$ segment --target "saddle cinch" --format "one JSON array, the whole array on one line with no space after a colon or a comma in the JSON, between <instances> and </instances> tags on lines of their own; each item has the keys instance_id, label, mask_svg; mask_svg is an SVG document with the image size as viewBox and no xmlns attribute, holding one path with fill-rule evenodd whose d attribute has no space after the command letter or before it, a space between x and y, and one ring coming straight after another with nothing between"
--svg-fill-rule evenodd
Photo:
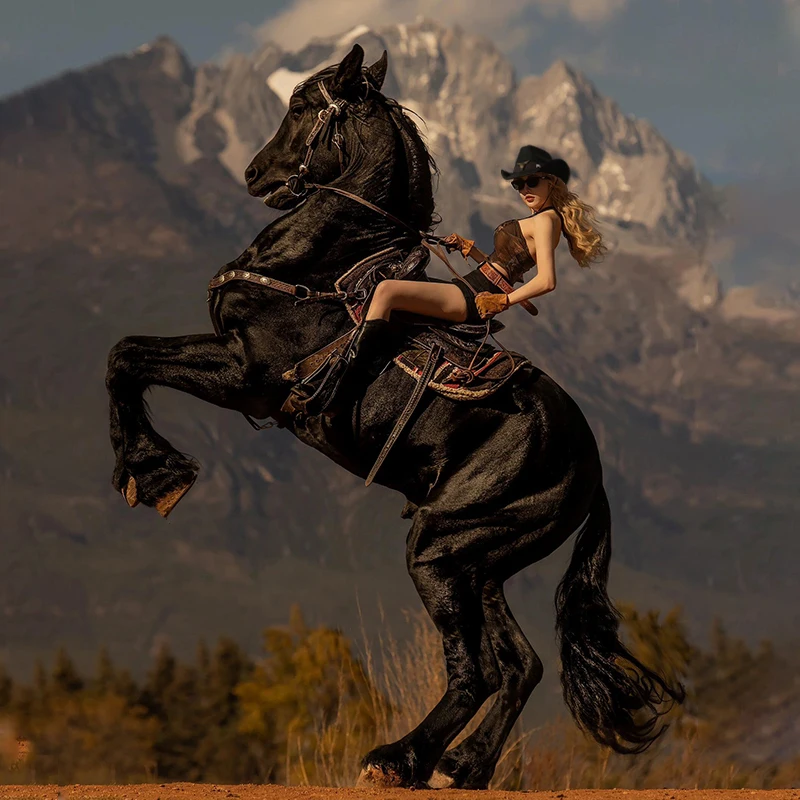
<instances>
[{"instance_id":1,"label":"saddle cinch","mask_svg":"<svg viewBox=\"0 0 800 800\"><path fill-rule=\"evenodd\" d=\"M427 316L397 312L407 326L406 346L391 359L416 381L407 402L364 483L369 485L413 413L426 388L446 397L463 401L475 401L497 392L528 359L516 352L497 348L484 342L487 326L448 322ZM347 303L346 307L356 326L345 334L299 362L282 376L294 385L280 410L292 414L303 415L307 403L315 401L323 407L336 391L343 374L344 355L350 345L366 304L378 282L383 279L434 280L424 272L430 258L428 249L421 245L414 248L404 260L397 261L397 251L390 247L358 263L336 281L336 289L359 299ZM487 333L495 333L505 327L501 321L490 319Z\"/></svg>"}]
</instances>

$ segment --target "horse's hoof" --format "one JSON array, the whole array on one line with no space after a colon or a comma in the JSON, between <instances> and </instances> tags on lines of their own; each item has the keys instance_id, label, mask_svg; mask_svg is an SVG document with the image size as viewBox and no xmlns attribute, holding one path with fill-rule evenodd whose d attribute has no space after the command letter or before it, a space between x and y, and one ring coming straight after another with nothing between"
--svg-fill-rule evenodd
<instances>
[{"instance_id":1,"label":"horse's hoof","mask_svg":"<svg viewBox=\"0 0 800 800\"><path fill-rule=\"evenodd\" d=\"M122 493L128 505L132 508L138 505L139 501L137 497L137 489L135 479L131 476L129 479L126 487Z\"/></svg>"},{"instance_id":2,"label":"horse's hoof","mask_svg":"<svg viewBox=\"0 0 800 800\"><path fill-rule=\"evenodd\" d=\"M444 789L451 788L454 784L454 779L450 776L436 769L428 782L428 786L433 789Z\"/></svg>"},{"instance_id":3,"label":"horse's hoof","mask_svg":"<svg viewBox=\"0 0 800 800\"><path fill-rule=\"evenodd\" d=\"M171 492L159 499L155 505L156 509L161 516L166 519L170 513L195 482L197 476L194 476L189 482Z\"/></svg>"},{"instance_id":4,"label":"horse's hoof","mask_svg":"<svg viewBox=\"0 0 800 800\"><path fill-rule=\"evenodd\" d=\"M381 767L370 764L362 770L356 783L356 788L394 788L403 787L404 784L400 776L392 770L385 771Z\"/></svg>"}]
</instances>

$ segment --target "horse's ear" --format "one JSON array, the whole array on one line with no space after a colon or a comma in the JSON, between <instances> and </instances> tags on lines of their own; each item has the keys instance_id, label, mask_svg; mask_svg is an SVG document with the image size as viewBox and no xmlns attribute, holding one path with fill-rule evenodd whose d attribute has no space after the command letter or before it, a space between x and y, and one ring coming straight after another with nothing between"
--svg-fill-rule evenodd
<instances>
[{"instance_id":1,"label":"horse's ear","mask_svg":"<svg viewBox=\"0 0 800 800\"><path fill-rule=\"evenodd\" d=\"M332 93L335 96L343 96L351 93L362 81L361 69L363 64L364 50L358 43L354 43L352 50L341 60L331 85Z\"/></svg>"},{"instance_id":2,"label":"horse's ear","mask_svg":"<svg viewBox=\"0 0 800 800\"><path fill-rule=\"evenodd\" d=\"M386 75L388 64L388 55L386 50L384 50L382 56L373 64L366 68L367 73L371 76L376 85L378 90L380 90L383 84Z\"/></svg>"}]
</instances>

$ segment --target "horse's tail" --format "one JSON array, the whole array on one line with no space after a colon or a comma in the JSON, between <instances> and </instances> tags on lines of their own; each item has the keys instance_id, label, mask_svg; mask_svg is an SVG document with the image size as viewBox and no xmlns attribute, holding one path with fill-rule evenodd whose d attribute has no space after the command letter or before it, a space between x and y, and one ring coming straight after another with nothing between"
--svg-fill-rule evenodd
<instances>
[{"instance_id":1,"label":"horse's tail","mask_svg":"<svg viewBox=\"0 0 800 800\"><path fill-rule=\"evenodd\" d=\"M611 521L608 500L601 481L593 498L588 518L576 540L570 564L556 590L556 621L561 660L561 682L565 700L578 726L600 743L620 753L638 753L644 750L665 731L666 723L656 729L657 719L685 698L684 686L670 687L663 678L640 663L622 643L618 634L620 612L613 606L606 589L611 553ZM657 709L669 696L672 702L662 710Z\"/></svg>"}]
</instances>

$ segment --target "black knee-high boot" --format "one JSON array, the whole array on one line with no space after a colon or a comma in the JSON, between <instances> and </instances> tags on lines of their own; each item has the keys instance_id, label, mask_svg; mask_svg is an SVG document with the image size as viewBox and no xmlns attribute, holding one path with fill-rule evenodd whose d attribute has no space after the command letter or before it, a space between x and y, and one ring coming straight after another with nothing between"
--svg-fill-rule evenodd
<instances>
[{"instance_id":1,"label":"black knee-high boot","mask_svg":"<svg viewBox=\"0 0 800 800\"><path fill-rule=\"evenodd\" d=\"M307 410L312 415L323 413L331 417L337 412L344 397L380 374L390 359L390 352L393 341L393 327L388 320L378 318L364 321L355 335L352 345L346 357L346 363L340 378L336 382L336 387L330 395L316 403L312 401Z\"/></svg>"},{"instance_id":2,"label":"black knee-high boot","mask_svg":"<svg viewBox=\"0 0 800 800\"><path fill-rule=\"evenodd\" d=\"M348 371L355 369L360 370L374 377L380 374L388 360L388 351L392 342L390 321L381 318L365 320L354 340L349 355Z\"/></svg>"}]
</instances>

